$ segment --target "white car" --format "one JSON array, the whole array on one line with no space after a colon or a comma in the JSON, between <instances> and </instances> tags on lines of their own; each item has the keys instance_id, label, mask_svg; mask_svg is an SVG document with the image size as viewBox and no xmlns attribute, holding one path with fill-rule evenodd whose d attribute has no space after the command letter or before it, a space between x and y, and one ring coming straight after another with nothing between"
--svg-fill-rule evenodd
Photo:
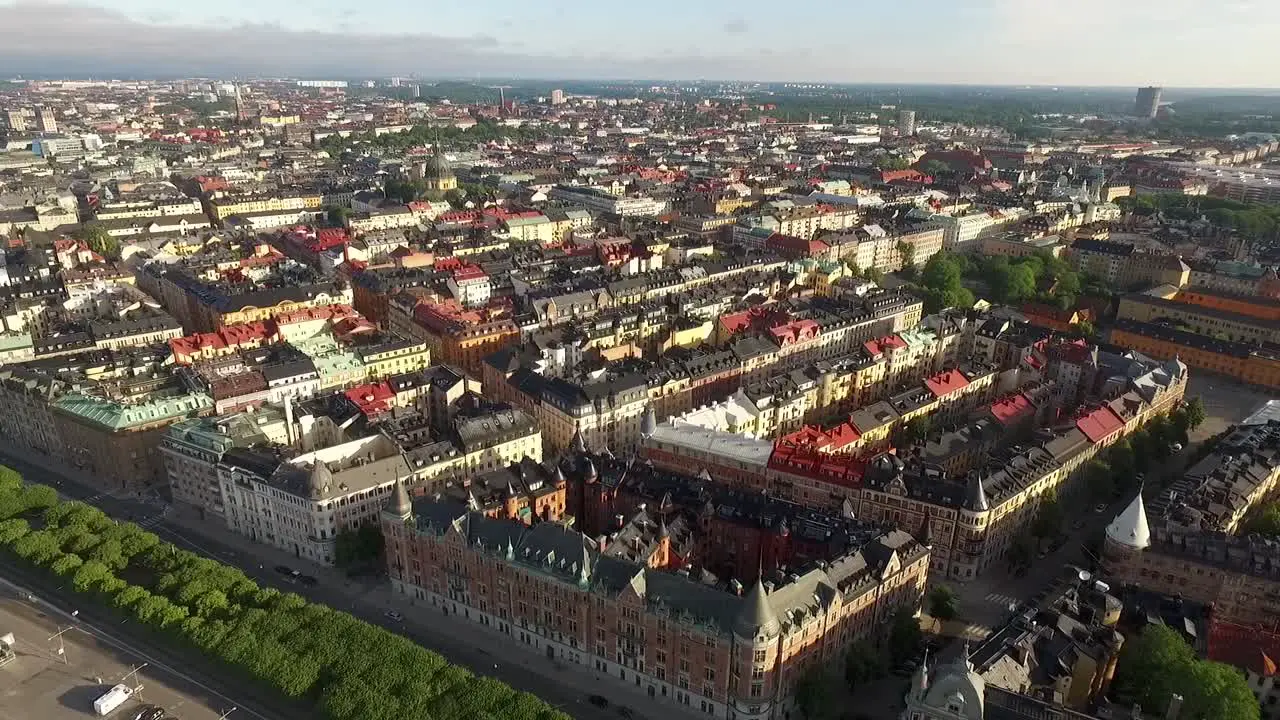
<instances>
[{"instance_id":1,"label":"white car","mask_svg":"<svg viewBox=\"0 0 1280 720\"><path fill-rule=\"evenodd\" d=\"M396 622L400 622L403 620L403 616L398 611L392 610L387 610L385 614L387 618Z\"/></svg>"},{"instance_id":2,"label":"white car","mask_svg":"<svg viewBox=\"0 0 1280 720\"><path fill-rule=\"evenodd\" d=\"M1173 443L1172 448L1173 452L1176 453L1183 451L1183 445L1180 443Z\"/></svg>"}]
</instances>

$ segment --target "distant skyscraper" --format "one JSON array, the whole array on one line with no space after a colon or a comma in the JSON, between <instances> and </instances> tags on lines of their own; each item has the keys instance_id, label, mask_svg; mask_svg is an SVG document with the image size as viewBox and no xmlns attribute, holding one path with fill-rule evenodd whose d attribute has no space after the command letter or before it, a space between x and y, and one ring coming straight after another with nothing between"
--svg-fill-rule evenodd
<instances>
[{"instance_id":1,"label":"distant skyscraper","mask_svg":"<svg viewBox=\"0 0 1280 720\"><path fill-rule=\"evenodd\" d=\"M37 110L37 128L40 132L53 133L57 133L57 124L55 115L52 109L46 107L42 107Z\"/></svg>"},{"instance_id":2,"label":"distant skyscraper","mask_svg":"<svg viewBox=\"0 0 1280 720\"><path fill-rule=\"evenodd\" d=\"M421 99L421 88L420 84L414 84L412 87L412 97L415 99Z\"/></svg>"},{"instance_id":3,"label":"distant skyscraper","mask_svg":"<svg viewBox=\"0 0 1280 720\"><path fill-rule=\"evenodd\" d=\"M1158 113L1162 91L1161 87L1152 86L1139 88L1137 91L1134 108L1134 115L1141 118L1152 119L1156 117Z\"/></svg>"},{"instance_id":4,"label":"distant skyscraper","mask_svg":"<svg viewBox=\"0 0 1280 720\"><path fill-rule=\"evenodd\" d=\"M897 122L898 134L901 136L911 136L915 135L916 129L916 115L914 111L908 110L898 110Z\"/></svg>"},{"instance_id":5,"label":"distant skyscraper","mask_svg":"<svg viewBox=\"0 0 1280 720\"><path fill-rule=\"evenodd\" d=\"M565 92L561 89L554 89L551 93L550 102L552 106L563 104L565 101Z\"/></svg>"}]
</instances>

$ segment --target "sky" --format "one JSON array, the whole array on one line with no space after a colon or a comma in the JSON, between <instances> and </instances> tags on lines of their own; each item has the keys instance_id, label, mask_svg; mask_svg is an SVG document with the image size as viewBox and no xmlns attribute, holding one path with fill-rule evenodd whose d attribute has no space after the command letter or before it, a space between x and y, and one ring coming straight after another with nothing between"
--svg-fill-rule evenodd
<instances>
[{"instance_id":1,"label":"sky","mask_svg":"<svg viewBox=\"0 0 1280 720\"><path fill-rule=\"evenodd\" d=\"M1280 81L1280 0L842 0L814 3L759 0L365 0L0 0L0 77L20 73L76 75L374 77L418 75L427 78L506 77L561 79L695 79L793 82L1011 84L1076 86L1275 87Z\"/></svg>"}]
</instances>

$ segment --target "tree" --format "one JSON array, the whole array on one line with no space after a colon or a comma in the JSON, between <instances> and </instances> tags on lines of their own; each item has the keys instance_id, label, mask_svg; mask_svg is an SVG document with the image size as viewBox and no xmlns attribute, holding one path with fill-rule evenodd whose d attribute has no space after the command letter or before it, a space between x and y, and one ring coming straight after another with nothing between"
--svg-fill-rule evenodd
<instances>
[{"instance_id":1,"label":"tree","mask_svg":"<svg viewBox=\"0 0 1280 720\"><path fill-rule=\"evenodd\" d=\"M1179 717L1207 720L1214 718L1239 718L1243 720L1258 720L1260 708L1240 672L1219 663L1199 660L1192 649L1177 632L1165 625L1150 624L1146 626L1136 637L1126 642L1121 653L1116 680L1116 694L1140 705L1144 711L1153 714L1164 713L1174 693L1184 696L1183 714Z\"/></svg>"},{"instance_id":2,"label":"tree","mask_svg":"<svg viewBox=\"0 0 1280 720\"><path fill-rule=\"evenodd\" d=\"M1091 498L1102 500L1112 497L1115 491L1115 484L1113 478L1113 470L1104 460L1096 459L1085 468L1085 479Z\"/></svg>"},{"instance_id":3,"label":"tree","mask_svg":"<svg viewBox=\"0 0 1280 720\"><path fill-rule=\"evenodd\" d=\"M1015 304L1022 303L1035 297L1037 290L1037 276L1033 267L1026 263L1011 266L1009 270L1006 301Z\"/></svg>"},{"instance_id":4,"label":"tree","mask_svg":"<svg viewBox=\"0 0 1280 720\"><path fill-rule=\"evenodd\" d=\"M945 585L939 585L929 594L929 614L935 618L944 621L954 620L958 616L957 599L955 592Z\"/></svg>"},{"instance_id":5,"label":"tree","mask_svg":"<svg viewBox=\"0 0 1280 720\"><path fill-rule=\"evenodd\" d=\"M335 563L338 567L347 568L363 567L375 563L383 550L384 542L379 524L366 524L355 530L345 530L339 533L335 539Z\"/></svg>"},{"instance_id":6,"label":"tree","mask_svg":"<svg viewBox=\"0 0 1280 720\"><path fill-rule=\"evenodd\" d=\"M72 554L64 554L56 560L50 565L50 569L58 575L65 576L77 571L79 567L83 564L83 560L78 555Z\"/></svg>"},{"instance_id":7,"label":"tree","mask_svg":"<svg viewBox=\"0 0 1280 720\"><path fill-rule=\"evenodd\" d=\"M910 162L904 158L886 154L878 157L872 162L877 169L890 171L903 170L910 167Z\"/></svg>"},{"instance_id":8,"label":"tree","mask_svg":"<svg viewBox=\"0 0 1280 720\"><path fill-rule=\"evenodd\" d=\"M89 222L82 225L73 235L78 239L84 242L89 249L107 259L112 260L119 258L121 244L118 239L110 235L105 227L101 223Z\"/></svg>"},{"instance_id":9,"label":"tree","mask_svg":"<svg viewBox=\"0 0 1280 720\"><path fill-rule=\"evenodd\" d=\"M796 685L794 697L797 705L804 714L805 718L811 719L824 717L826 713L831 706L834 696L830 679L822 665L816 665L809 668L801 677Z\"/></svg>"},{"instance_id":10,"label":"tree","mask_svg":"<svg viewBox=\"0 0 1280 720\"><path fill-rule=\"evenodd\" d=\"M904 241L897 242L897 249L901 257L903 270L909 273L915 272L915 248L914 244Z\"/></svg>"},{"instance_id":11,"label":"tree","mask_svg":"<svg viewBox=\"0 0 1280 720\"><path fill-rule=\"evenodd\" d=\"M1244 522L1243 527L1244 532L1275 536L1280 536L1280 503L1274 502L1269 502L1252 511Z\"/></svg>"},{"instance_id":12,"label":"tree","mask_svg":"<svg viewBox=\"0 0 1280 720\"><path fill-rule=\"evenodd\" d=\"M39 566L47 565L62 554L57 538L48 530L39 530L31 532L20 538L13 545L14 552L18 555Z\"/></svg>"},{"instance_id":13,"label":"tree","mask_svg":"<svg viewBox=\"0 0 1280 720\"><path fill-rule=\"evenodd\" d=\"M949 165L942 161L935 159L930 159L920 164L917 169L924 174L937 177L936 176L949 173L951 170Z\"/></svg>"},{"instance_id":14,"label":"tree","mask_svg":"<svg viewBox=\"0 0 1280 720\"><path fill-rule=\"evenodd\" d=\"M883 655L865 641L859 641L850 646L845 656L845 678L849 688L854 688L866 682L876 680L884 676L888 669Z\"/></svg>"},{"instance_id":15,"label":"tree","mask_svg":"<svg viewBox=\"0 0 1280 720\"><path fill-rule=\"evenodd\" d=\"M926 441L931 430L932 422L930 417L926 416L918 416L907 422L903 427L900 434L900 442L904 445L916 445Z\"/></svg>"},{"instance_id":16,"label":"tree","mask_svg":"<svg viewBox=\"0 0 1280 720\"><path fill-rule=\"evenodd\" d=\"M11 518L0 522L0 543L7 546L12 545L19 539L26 535L31 531L29 523L26 519L20 518Z\"/></svg>"},{"instance_id":17,"label":"tree","mask_svg":"<svg viewBox=\"0 0 1280 720\"><path fill-rule=\"evenodd\" d=\"M1033 535L1039 538L1047 538L1056 535L1060 530L1063 519L1063 511L1056 495L1051 491L1045 493L1040 502L1032 529Z\"/></svg>"},{"instance_id":18,"label":"tree","mask_svg":"<svg viewBox=\"0 0 1280 720\"><path fill-rule=\"evenodd\" d=\"M1185 402L1182 409L1186 420L1188 430L1196 430L1206 419L1206 414L1203 402L1200 397L1195 397L1190 400Z\"/></svg>"},{"instance_id":19,"label":"tree","mask_svg":"<svg viewBox=\"0 0 1280 720\"><path fill-rule=\"evenodd\" d=\"M900 610L891 620L888 638L888 654L894 665L899 664L911 658L917 651L923 640L923 634L920 628L919 621L912 613L906 610Z\"/></svg>"},{"instance_id":20,"label":"tree","mask_svg":"<svg viewBox=\"0 0 1280 720\"><path fill-rule=\"evenodd\" d=\"M73 585L77 592L86 592L97 588L107 579L113 577L111 570L105 565L99 562L91 560L82 564L76 572L73 578Z\"/></svg>"},{"instance_id":21,"label":"tree","mask_svg":"<svg viewBox=\"0 0 1280 720\"><path fill-rule=\"evenodd\" d=\"M350 208L336 205L324 206L327 218L330 224L336 227L345 227L351 212Z\"/></svg>"}]
</instances>

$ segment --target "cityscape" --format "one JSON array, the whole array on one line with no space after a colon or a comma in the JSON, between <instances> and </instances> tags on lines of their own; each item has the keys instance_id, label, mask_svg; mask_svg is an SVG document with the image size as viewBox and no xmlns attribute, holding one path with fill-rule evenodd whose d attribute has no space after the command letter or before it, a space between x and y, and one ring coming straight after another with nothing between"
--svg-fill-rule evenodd
<instances>
[{"instance_id":1,"label":"cityscape","mask_svg":"<svg viewBox=\"0 0 1280 720\"><path fill-rule=\"evenodd\" d=\"M490 49L460 53L475 72L380 72L385 59L325 74L192 70L203 49L169 68L143 54L104 57L99 74L79 69L67 30L41 68L34 48L0 78L0 717L255 720L1280 720L1280 94L1268 90L1098 86L840 83L817 69L813 81L591 79L613 69L498 75ZM723 34L748 38L760 23L728 19ZM18 3L0 17L40 16L48 7ZM133 26L120 14L102 32Z\"/></svg>"}]
</instances>

